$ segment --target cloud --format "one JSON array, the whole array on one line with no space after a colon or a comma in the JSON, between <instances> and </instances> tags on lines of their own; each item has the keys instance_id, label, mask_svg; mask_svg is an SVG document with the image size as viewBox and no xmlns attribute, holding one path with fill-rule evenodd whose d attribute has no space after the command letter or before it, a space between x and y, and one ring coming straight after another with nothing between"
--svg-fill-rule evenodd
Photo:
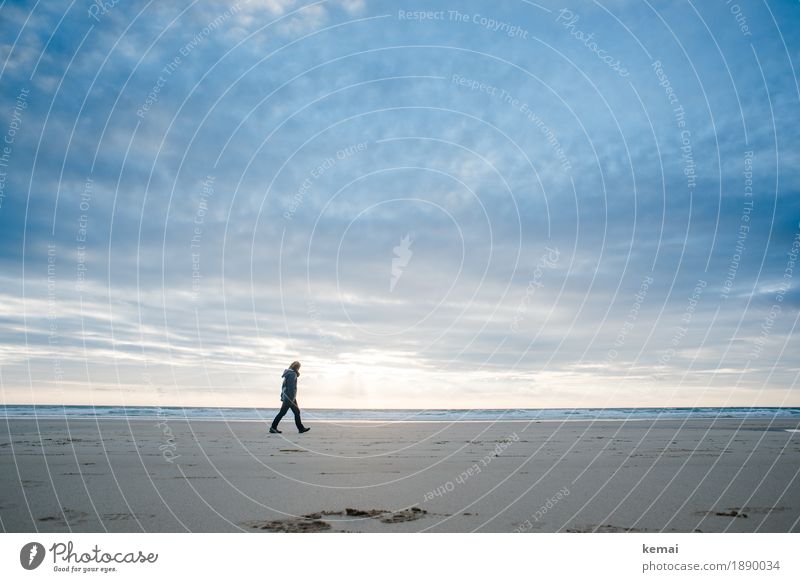
<instances>
[{"instance_id":1,"label":"cloud","mask_svg":"<svg viewBox=\"0 0 800 582\"><path fill-rule=\"evenodd\" d=\"M798 296L793 273L783 296L781 318L759 339L781 285L797 229L797 130L787 123L798 97L784 49L765 9L754 7L747 16L758 36L744 40L735 26L713 27L715 38L685 9L657 8L668 23L692 21L669 32L653 10L625 2L606 6L637 38L601 9L581 10L580 28L625 62L632 74L623 79L587 46L536 6L497 5L455 20L444 7L440 19L401 19L393 3L264 1L222 7L213 2L145 7L119 3L96 21L77 8L62 18L57 7L3 6L0 20L2 73L0 139L9 134L18 88L32 89L5 171L0 219L1 366L8 401L34 400L183 403L260 403L267 384L293 359L304 359L310 402L327 406L579 406L722 402L732 388L731 402L795 402L791 376L798 363L782 347L792 339ZM412 254L393 286L394 248L412 232ZM659 58L686 115L679 115L650 63ZM724 22L724 9L696 7L707 22ZM748 151L752 156L752 197L745 191ZM542 268L540 258L558 248L558 262ZM508 36L504 23L528 31L528 38ZM791 28L794 17L778 14L781 24ZM643 280L653 279L641 299Z\"/></svg>"}]
</instances>

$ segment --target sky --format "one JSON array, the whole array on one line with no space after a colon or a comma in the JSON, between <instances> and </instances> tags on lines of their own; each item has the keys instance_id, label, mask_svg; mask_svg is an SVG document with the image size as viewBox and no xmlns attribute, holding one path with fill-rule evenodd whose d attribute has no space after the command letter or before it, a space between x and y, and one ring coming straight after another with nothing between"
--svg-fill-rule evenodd
<instances>
[{"instance_id":1,"label":"sky","mask_svg":"<svg viewBox=\"0 0 800 582\"><path fill-rule=\"evenodd\" d=\"M295 359L302 362L298 402L311 408L512 408L672 406L799 406L800 216L800 94L795 66L800 60L800 7L790 1L638 2L378 2L373 0L109 2L73 1L0 3L0 400L6 404L61 404L272 407L278 404L281 372Z\"/></svg>"}]
</instances>

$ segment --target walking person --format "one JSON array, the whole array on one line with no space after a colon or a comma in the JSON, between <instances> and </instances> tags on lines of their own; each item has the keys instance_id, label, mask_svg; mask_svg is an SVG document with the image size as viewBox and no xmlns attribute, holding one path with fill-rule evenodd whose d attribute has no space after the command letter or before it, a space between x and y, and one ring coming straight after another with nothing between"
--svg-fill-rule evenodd
<instances>
[{"instance_id":1,"label":"walking person","mask_svg":"<svg viewBox=\"0 0 800 582\"><path fill-rule=\"evenodd\" d=\"M282 407L274 419L269 430L270 433L280 433L283 431L278 430L278 424L290 408L293 413L296 426L300 433L308 432L311 429L302 425L300 410L296 400L297 388L297 380L299 376L300 362L295 361L282 373L283 381L281 392Z\"/></svg>"}]
</instances>

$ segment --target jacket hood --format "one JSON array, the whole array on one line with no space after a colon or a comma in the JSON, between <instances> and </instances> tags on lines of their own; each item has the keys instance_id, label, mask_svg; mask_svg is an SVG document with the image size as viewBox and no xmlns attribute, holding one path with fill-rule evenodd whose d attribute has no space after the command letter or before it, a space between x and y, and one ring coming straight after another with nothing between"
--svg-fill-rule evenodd
<instances>
[{"instance_id":1,"label":"jacket hood","mask_svg":"<svg viewBox=\"0 0 800 582\"><path fill-rule=\"evenodd\" d=\"M292 374L297 374L296 371L291 369L292 368L288 368L283 372L282 376L284 379L287 375Z\"/></svg>"}]
</instances>

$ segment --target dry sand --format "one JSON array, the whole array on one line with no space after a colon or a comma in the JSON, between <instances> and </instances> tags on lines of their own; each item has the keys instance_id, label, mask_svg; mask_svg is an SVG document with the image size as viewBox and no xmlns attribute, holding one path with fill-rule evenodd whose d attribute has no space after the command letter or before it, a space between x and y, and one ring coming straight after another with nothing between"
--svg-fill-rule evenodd
<instances>
[{"instance_id":1,"label":"dry sand","mask_svg":"<svg viewBox=\"0 0 800 582\"><path fill-rule=\"evenodd\" d=\"M377 424L315 422L310 433L298 435L289 421L282 424L283 435L269 435L266 423L169 420L68 420L5 420L0 431L0 526L7 532L187 531L510 532L668 531L689 532L800 532L800 433L795 420L748 420L519 422L405 423Z\"/></svg>"}]
</instances>

